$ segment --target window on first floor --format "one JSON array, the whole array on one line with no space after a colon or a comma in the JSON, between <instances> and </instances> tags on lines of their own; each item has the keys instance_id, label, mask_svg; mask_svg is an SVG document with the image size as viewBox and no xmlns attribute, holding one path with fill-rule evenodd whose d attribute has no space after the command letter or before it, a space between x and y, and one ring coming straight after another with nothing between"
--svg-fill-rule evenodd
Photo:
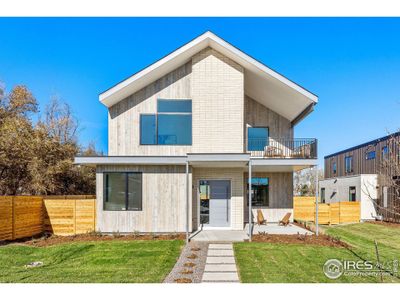
<instances>
[{"instance_id":1,"label":"window on first floor","mask_svg":"<svg viewBox=\"0 0 400 300\"><path fill-rule=\"evenodd\" d=\"M140 115L140 145L192 145L192 100L174 100L158 99L157 104L157 113L153 114L144 114Z\"/></svg>"},{"instance_id":2,"label":"window on first floor","mask_svg":"<svg viewBox=\"0 0 400 300\"><path fill-rule=\"evenodd\" d=\"M124 172L108 172L104 174L103 180L104 182L104 204L103 209L109 211L138 211L142 210L142 173Z\"/></svg>"},{"instance_id":3,"label":"window on first floor","mask_svg":"<svg viewBox=\"0 0 400 300\"><path fill-rule=\"evenodd\" d=\"M354 186L350 186L349 189L349 201L351 202L355 202L356 200L356 187Z\"/></svg>"},{"instance_id":4,"label":"window on first floor","mask_svg":"<svg viewBox=\"0 0 400 300\"><path fill-rule=\"evenodd\" d=\"M266 127L248 127L248 131L247 133L248 139L248 143L247 145L248 151L263 151L268 144L269 132L268 128Z\"/></svg>"},{"instance_id":5,"label":"window on first floor","mask_svg":"<svg viewBox=\"0 0 400 300\"><path fill-rule=\"evenodd\" d=\"M252 178L251 183L252 181L252 188L251 195L252 203L252 207L268 207L269 205L269 178L265 177L260 177L256 178ZM249 188L247 184L247 189Z\"/></svg>"},{"instance_id":6,"label":"window on first floor","mask_svg":"<svg viewBox=\"0 0 400 300\"><path fill-rule=\"evenodd\" d=\"M321 202L321 203L325 203L326 202L325 195L325 188L321 188L320 196Z\"/></svg>"},{"instance_id":7,"label":"window on first floor","mask_svg":"<svg viewBox=\"0 0 400 300\"><path fill-rule=\"evenodd\" d=\"M353 172L353 157L351 156L346 156L345 159L345 169L346 173L349 173Z\"/></svg>"}]
</instances>

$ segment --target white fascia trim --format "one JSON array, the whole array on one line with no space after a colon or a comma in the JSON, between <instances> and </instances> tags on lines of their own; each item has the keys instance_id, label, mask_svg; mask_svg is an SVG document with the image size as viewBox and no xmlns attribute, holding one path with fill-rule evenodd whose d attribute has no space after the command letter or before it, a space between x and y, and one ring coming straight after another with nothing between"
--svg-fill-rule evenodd
<instances>
[{"instance_id":1,"label":"white fascia trim","mask_svg":"<svg viewBox=\"0 0 400 300\"><path fill-rule=\"evenodd\" d=\"M250 158L250 154L188 154L187 157L188 162L240 162L248 162Z\"/></svg>"},{"instance_id":2,"label":"white fascia trim","mask_svg":"<svg viewBox=\"0 0 400 300\"><path fill-rule=\"evenodd\" d=\"M152 72L160 69L163 65L167 64L179 56L186 53L189 58L196 53L204 48L210 46L223 53L227 51L231 53L230 58L237 61L239 58L239 64L261 75L267 74L278 80L308 98L316 104L318 101L318 97L276 72L249 56L214 34L210 32L206 32L185 45L179 48L170 54L146 68L99 95L99 99L103 104L109 107L121 100L108 99L114 94L125 88L134 82L144 78ZM195 51L190 52L191 49L196 47Z\"/></svg>"},{"instance_id":3,"label":"white fascia trim","mask_svg":"<svg viewBox=\"0 0 400 300\"><path fill-rule=\"evenodd\" d=\"M196 38L190 42L179 48L170 54L163 58L152 64L148 67L137 73L125 80L119 83L110 89L106 91L99 95L99 101L108 107L116 103L109 103L107 100L110 96L126 87L132 83L138 80L152 72L158 69L165 64L171 61L198 44L205 41L207 38L207 33ZM208 45L208 41L206 45L204 48Z\"/></svg>"},{"instance_id":4,"label":"white fascia trim","mask_svg":"<svg viewBox=\"0 0 400 300\"><path fill-rule=\"evenodd\" d=\"M132 164L155 165L185 165L187 160L187 156L164 156L166 157L158 156L104 156L102 157L75 157L74 164L87 165L127 165Z\"/></svg>"},{"instance_id":5,"label":"white fascia trim","mask_svg":"<svg viewBox=\"0 0 400 300\"><path fill-rule=\"evenodd\" d=\"M309 166L313 166L318 165L318 160L316 159L263 159L251 158L251 164L254 166Z\"/></svg>"}]
</instances>

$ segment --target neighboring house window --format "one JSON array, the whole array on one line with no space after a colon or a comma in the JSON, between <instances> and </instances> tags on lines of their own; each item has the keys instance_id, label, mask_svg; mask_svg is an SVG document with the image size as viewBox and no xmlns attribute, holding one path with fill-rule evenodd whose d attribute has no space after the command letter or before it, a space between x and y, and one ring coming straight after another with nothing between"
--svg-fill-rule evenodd
<instances>
[{"instance_id":1,"label":"neighboring house window","mask_svg":"<svg viewBox=\"0 0 400 300\"><path fill-rule=\"evenodd\" d=\"M376 155L376 152L374 151L370 151L366 153L366 160L370 160L375 159Z\"/></svg>"},{"instance_id":2,"label":"neighboring house window","mask_svg":"<svg viewBox=\"0 0 400 300\"><path fill-rule=\"evenodd\" d=\"M382 146L382 157L383 159L387 159L388 151L388 146L384 146L383 148Z\"/></svg>"},{"instance_id":3,"label":"neighboring house window","mask_svg":"<svg viewBox=\"0 0 400 300\"><path fill-rule=\"evenodd\" d=\"M349 201L351 202L355 202L356 200L356 187L352 186L350 186L349 189Z\"/></svg>"},{"instance_id":4,"label":"neighboring house window","mask_svg":"<svg viewBox=\"0 0 400 300\"><path fill-rule=\"evenodd\" d=\"M158 99L157 104L157 114L142 114L140 117L140 145L192 145L192 100L174 100Z\"/></svg>"},{"instance_id":5,"label":"neighboring house window","mask_svg":"<svg viewBox=\"0 0 400 300\"><path fill-rule=\"evenodd\" d=\"M137 211L142 210L142 173L124 172L109 172L104 174L103 178L104 184L104 204L103 209L110 211L123 211L130 210Z\"/></svg>"},{"instance_id":6,"label":"neighboring house window","mask_svg":"<svg viewBox=\"0 0 400 300\"><path fill-rule=\"evenodd\" d=\"M269 178L263 177L265 178L252 178L252 189L251 193L252 205L254 207L268 207L269 205ZM248 189L248 184L247 187Z\"/></svg>"},{"instance_id":7,"label":"neighboring house window","mask_svg":"<svg viewBox=\"0 0 400 300\"><path fill-rule=\"evenodd\" d=\"M326 202L325 197L325 188L321 188L320 196L321 198L321 203L325 203Z\"/></svg>"},{"instance_id":8,"label":"neighboring house window","mask_svg":"<svg viewBox=\"0 0 400 300\"><path fill-rule=\"evenodd\" d=\"M333 174L336 174L337 172L337 163L335 162L333 162L332 166Z\"/></svg>"},{"instance_id":9,"label":"neighboring house window","mask_svg":"<svg viewBox=\"0 0 400 300\"><path fill-rule=\"evenodd\" d=\"M247 144L248 151L264 151L266 145L267 146L268 145L269 133L269 129L266 127L248 127L248 146Z\"/></svg>"},{"instance_id":10,"label":"neighboring house window","mask_svg":"<svg viewBox=\"0 0 400 300\"><path fill-rule=\"evenodd\" d=\"M353 158L352 156L349 156L345 157L345 169L346 173L349 173L353 171Z\"/></svg>"}]
</instances>

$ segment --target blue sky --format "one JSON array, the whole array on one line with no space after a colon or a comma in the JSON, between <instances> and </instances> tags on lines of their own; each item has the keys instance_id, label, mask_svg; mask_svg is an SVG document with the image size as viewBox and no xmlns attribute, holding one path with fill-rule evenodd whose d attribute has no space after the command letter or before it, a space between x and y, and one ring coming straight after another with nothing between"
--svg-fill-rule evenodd
<instances>
[{"instance_id":1,"label":"blue sky","mask_svg":"<svg viewBox=\"0 0 400 300\"><path fill-rule=\"evenodd\" d=\"M107 109L98 102L98 94L209 29L250 55L319 96L319 102L314 112L295 128L295 136L300 137L315 137L319 139L319 154L321 163L324 155L382 136L400 127L400 18L0 18L0 79L9 89L18 84L26 84L37 98L43 111L44 106L54 94L70 104L81 123L80 141L84 144L94 140L98 149L107 152Z\"/></svg>"}]
</instances>

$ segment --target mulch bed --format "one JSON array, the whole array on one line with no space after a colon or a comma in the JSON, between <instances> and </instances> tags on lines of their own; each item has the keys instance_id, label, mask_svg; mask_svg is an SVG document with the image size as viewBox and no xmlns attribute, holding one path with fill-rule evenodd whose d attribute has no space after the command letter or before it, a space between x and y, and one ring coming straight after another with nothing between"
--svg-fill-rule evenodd
<instances>
[{"instance_id":1,"label":"mulch bed","mask_svg":"<svg viewBox=\"0 0 400 300\"><path fill-rule=\"evenodd\" d=\"M73 242L81 242L104 241L123 241L146 240L185 240L185 234L161 234L157 235L153 234L148 234L144 235L140 234L116 235L89 234L80 234L82 235L66 236L44 235L40 237L23 239L12 241L6 241L1 244L0 245L13 244L35 246L39 247L43 247Z\"/></svg>"},{"instance_id":2,"label":"mulch bed","mask_svg":"<svg viewBox=\"0 0 400 300\"><path fill-rule=\"evenodd\" d=\"M292 244L315 245L326 246L331 247L348 248L349 245L337 239L327 235L321 234L319 236L313 235L300 235L302 234L293 235L269 234L260 234L252 236L252 242L275 243Z\"/></svg>"}]
</instances>

